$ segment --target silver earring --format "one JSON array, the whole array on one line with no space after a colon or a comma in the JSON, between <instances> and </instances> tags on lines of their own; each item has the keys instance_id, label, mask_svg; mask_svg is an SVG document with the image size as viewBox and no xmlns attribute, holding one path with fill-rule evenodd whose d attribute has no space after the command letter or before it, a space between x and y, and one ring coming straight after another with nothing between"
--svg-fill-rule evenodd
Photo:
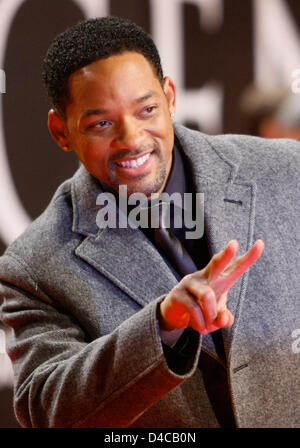
<instances>
[{"instance_id":1,"label":"silver earring","mask_svg":"<svg viewBox=\"0 0 300 448\"><path fill-rule=\"evenodd\" d=\"M170 113L171 120L172 119L176 118L175 117L175 113Z\"/></svg>"}]
</instances>

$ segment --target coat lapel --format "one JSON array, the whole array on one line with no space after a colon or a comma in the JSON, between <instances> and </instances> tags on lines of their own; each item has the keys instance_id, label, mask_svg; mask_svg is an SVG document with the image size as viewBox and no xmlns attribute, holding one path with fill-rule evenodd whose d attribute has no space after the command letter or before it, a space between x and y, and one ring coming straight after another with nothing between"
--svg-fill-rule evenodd
<instances>
[{"instance_id":1,"label":"coat lapel","mask_svg":"<svg viewBox=\"0 0 300 448\"><path fill-rule=\"evenodd\" d=\"M177 279L164 260L140 229L133 229L128 225L124 228L99 228L97 224L97 214L101 208L97 204L97 198L99 194L104 194L99 182L91 176L82 166L74 178L72 195L74 215L73 224L73 231L87 236L76 249L76 255L92 266L99 272L115 284L130 297L142 306L144 306L154 299L169 292L177 284ZM121 213L115 207L115 203L108 197L106 207L112 213L117 212L117 224ZM120 219L128 220L123 214Z\"/></svg>"},{"instance_id":2,"label":"coat lapel","mask_svg":"<svg viewBox=\"0 0 300 448\"><path fill-rule=\"evenodd\" d=\"M252 181L238 178L239 158L235 145L224 143L224 138L214 137L214 146L203 136L202 141L187 137L183 127L178 126L175 131L182 145L186 150L189 159L195 185L198 192L204 193L204 227L209 250L211 256L223 250L230 240L235 239L239 241L239 250L238 255L246 252L251 246L253 242L255 211L256 185ZM247 271L231 289L228 296L228 307L235 316L235 323L231 328L222 330L225 350L228 359L230 355L230 349L235 331L237 327L241 308L246 292L248 273Z\"/></svg>"},{"instance_id":3,"label":"coat lapel","mask_svg":"<svg viewBox=\"0 0 300 448\"><path fill-rule=\"evenodd\" d=\"M130 297L142 306L144 306L154 299L169 292L174 287L177 282L176 278L171 271L161 256L141 231L137 229L114 229L106 228L97 235L87 237L83 242L76 250L76 254L91 265L116 285Z\"/></svg>"},{"instance_id":4,"label":"coat lapel","mask_svg":"<svg viewBox=\"0 0 300 448\"><path fill-rule=\"evenodd\" d=\"M231 184L226 186L218 184L213 181L202 181L202 190L204 194L205 220L205 224L206 234L211 256L223 250L230 240L235 239L239 242L239 250L238 255L244 253L249 249L253 242L254 205L255 197L255 186L248 184L235 185ZM225 350L228 358L234 332L238 324L238 319L245 294L247 285L248 272L246 272L229 291L228 300L228 307L235 317L235 322L232 327L222 331Z\"/></svg>"}]
</instances>

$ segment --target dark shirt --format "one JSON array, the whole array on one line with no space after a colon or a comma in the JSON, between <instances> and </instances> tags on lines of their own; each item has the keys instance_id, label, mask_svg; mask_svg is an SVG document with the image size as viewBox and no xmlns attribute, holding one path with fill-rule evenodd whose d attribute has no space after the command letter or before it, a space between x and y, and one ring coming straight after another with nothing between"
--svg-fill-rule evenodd
<instances>
[{"instance_id":1,"label":"dark shirt","mask_svg":"<svg viewBox=\"0 0 300 448\"><path fill-rule=\"evenodd\" d=\"M170 196L174 193L179 193L183 199L185 193L193 194L193 213L195 210L195 189L193 185L190 173L191 171L186 157L180 148L179 142L175 141L171 171L170 170L169 178L165 187L164 192L168 193ZM208 264L210 257L207 244L206 243L205 235L199 239L186 239L185 236L186 232L189 232L194 229L186 228L184 219L182 219L183 226L179 228L174 227L174 223L170 221L170 231L178 238L193 260L197 268L198 269L202 269ZM155 245L153 228L142 229L142 230L152 242ZM160 248L156 246L159 251L165 259L167 258ZM177 277L181 277L179 273L177 273ZM195 218L194 213L192 218Z\"/></svg>"},{"instance_id":2,"label":"dark shirt","mask_svg":"<svg viewBox=\"0 0 300 448\"><path fill-rule=\"evenodd\" d=\"M226 358L221 331L219 330L206 335L202 338L212 338L215 350L221 362L218 361L206 351L202 350L200 356L199 363L199 367L202 371L205 387L215 413L221 427L236 427L232 409L230 395L228 388L226 365ZM181 149L179 142L175 140L172 166L168 181L164 191L170 195L175 192L182 194L191 192L195 198L195 188L192 181L191 170L185 155ZM196 266L199 270L205 267L208 263L211 257L209 253L205 233L200 239L185 239L185 233L188 229L183 225L182 229L175 229L171 224L170 229L176 236L192 258ZM178 355L183 352L182 347L185 343L179 340L173 349L174 365L178 362ZM145 232L154 244L153 235L149 231ZM170 348L164 347L170 358L171 356ZM183 361L186 357L187 356L183 356ZM162 253L165 259L167 257ZM181 338L184 340L185 335Z\"/></svg>"}]
</instances>

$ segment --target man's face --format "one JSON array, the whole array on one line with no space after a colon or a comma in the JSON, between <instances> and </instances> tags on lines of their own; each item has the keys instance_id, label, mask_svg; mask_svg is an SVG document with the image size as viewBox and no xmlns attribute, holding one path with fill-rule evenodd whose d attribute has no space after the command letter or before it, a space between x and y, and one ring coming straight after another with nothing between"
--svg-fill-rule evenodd
<instances>
[{"instance_id":1,"label":"man's face","mask_svg":"<svg viewBox=\"0 0 300 448\"><path fill-rule=\"evenodd\" d=\"M135 192L142 192L148 196L152 193L159 193L163 191L171 166L174 135L170 113L175 111L175 86L170 79L166 78L162 87L150 64L141 54L134 52L126 52L93 63L73 73L69 80L70 100L66 107L66 118L64 122L65 141L60 140L59 145L66 150L74 150L86 169L94 176L118 192L119 185L127 185L128 194ZM51 132L51 120L49 118L49 126Z\"/></svg>"}]
</instances>

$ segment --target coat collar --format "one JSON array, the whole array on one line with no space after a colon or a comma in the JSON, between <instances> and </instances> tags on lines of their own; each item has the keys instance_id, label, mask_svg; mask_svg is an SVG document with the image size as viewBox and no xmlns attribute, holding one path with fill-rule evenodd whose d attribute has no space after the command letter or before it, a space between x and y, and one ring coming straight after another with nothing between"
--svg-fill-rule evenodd
<instances>
[{"instance_id":1,"label":"coat collar","mask_svg":"<svg viewBox=\"0 0 300 448\"><path fill-rule=\"evenodd\" d=\"M87 236L92 235L97 235L99 229L96 222L96 218L99 208L96 203L98 195L102 192L99 181L95 178L81 165L77 172L75 174L73 178L71 189L73 212L72 232L79 233Z\"/></svg>"},{"instance_id":2,"label":"coat collar","mask_svg":"<svg viewBox=\"0 0 300 448\"><path fill-rule=\"evenodd\" d=\"M100 229L97 224L97 215L100 209L97 200L99 194L106 194L97 180L89 174L82 165L73 178L71 194L72 194L73 218L72 231L87 236L76 249L75 253L116 285L140 305L144 306L155 298L165 294L176 285L177 279L163 259L141 230L132 228L128 225L124 228L110 228ZM114 212L115 204L108 195L108 208ZM122 215L123 219L127 220L126 216Z\"/></svg>"}]
</instances>

